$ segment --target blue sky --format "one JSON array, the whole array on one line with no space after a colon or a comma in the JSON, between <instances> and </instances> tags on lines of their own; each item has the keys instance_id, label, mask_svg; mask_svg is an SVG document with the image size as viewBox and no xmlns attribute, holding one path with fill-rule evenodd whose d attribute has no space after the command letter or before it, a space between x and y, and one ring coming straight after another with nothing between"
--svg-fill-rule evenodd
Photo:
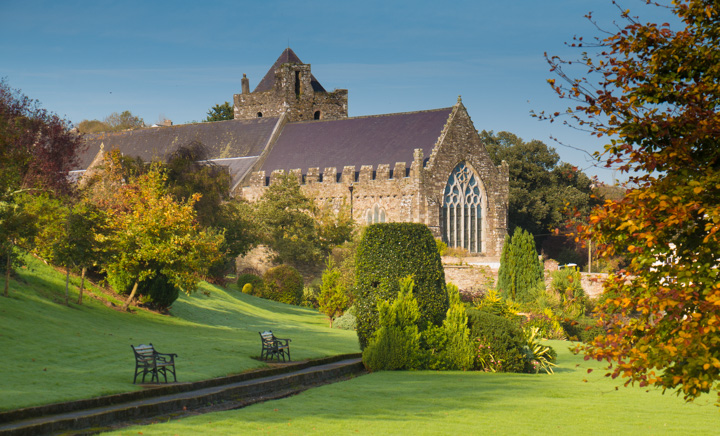
<instances>
[{"instance_id":1,"label":"blue sky","mask_svg":"<svg viewBox=\"0 0 720 436\"><path fill-rule=\"evenodd\" d=\"M563 161L569 162L609 183L624 176L595 166L585 153L601 149L604 142L556 123L541 122L531 117L529 111L554 111L566 108L545 82L552 77L543 53L578 57L580 52L565 45L574 35L593 36L599 33L583 15L591 11L605 28L611 28L619 13L610 0L402 1L166 1L66 1L0 0L0 77L5 77L9 85L40 101L44 107L76 123L86 119L102 119L113 112L129 110L150 124L166 117L176 124L202 120L211 106L229 100L241 90L240 79L246 72L252 90L288 44L313 72L326 89L343 88L349 89L349 115L354 116L431 109L452 106L460 94L478 130L511 131L526 140L538 139L557 149ZM645 6L643 0L622 0L622 6L638 13L644 21L667 21L659 10ZM552 141L554 136L571 148Z\"/></svg>"}]
</instances>

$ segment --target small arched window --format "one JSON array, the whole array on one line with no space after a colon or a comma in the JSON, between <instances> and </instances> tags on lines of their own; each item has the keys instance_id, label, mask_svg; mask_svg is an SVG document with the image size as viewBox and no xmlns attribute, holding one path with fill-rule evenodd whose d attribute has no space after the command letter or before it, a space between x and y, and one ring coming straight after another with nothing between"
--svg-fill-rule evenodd
<instances>
[{"instance_id":1,"label":"small arched window","mask_svg":"<svg viewBox=\"0 0 720 436\"><path fill-rule=\"evenodd\" d=\"M258 118L261 118L263 116L262 112L258 112L257 115Z\"/></svg>"},{"instance_id":2,"label":"small arched window","mask_svg":"<svg viewBox=\"0 0 720 436\"><path fill-rule=\"evenodd\" d=\"M367 224L382 223L386 222L386 214L385 209L376 204L374 207L367 209L366 214L366 218Z\"/></svg>"},{"instance_id":3,"label":"small arched window","mask_svg":"<svg viewBox=\"0 0 720 436\"><path fill-rule=\"evenodd\" d=\"M315 111L314 114L314 120L320 120L321 118L321 112L319 111Z\"/></svg>"}]
</instances>

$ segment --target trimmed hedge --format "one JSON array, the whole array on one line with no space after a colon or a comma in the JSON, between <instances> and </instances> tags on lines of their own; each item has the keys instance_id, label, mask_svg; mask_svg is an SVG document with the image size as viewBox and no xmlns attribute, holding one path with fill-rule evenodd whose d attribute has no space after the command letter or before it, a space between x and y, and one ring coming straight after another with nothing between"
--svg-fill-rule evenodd
<instances>
[{"instance_id":1,"label":"trimmed hedge","mask_svg":"<svg viewBox=\"0 0 720 436\"><path fill-rule=\"evenodd\" d=\"M382 223L370 225L365 229L357 249L355 268L357 332L361 349L365 349L371 337L378 327L378 319L377 304L378 300L393 301L399 292L399 279L412 275L415 285L413 293L418 303L420 314L418 324L423 328L429 323L441 325L449 306L445 283L444 273L436 242L427 226L417 223Z\"/></svg>"},{"instance_id":2,"label":"trimmed hedge","mask_svg":"<svg viewBox=\"0 0 720 436\"><path fill-rule=\"evenodd\" d=\"M261 297L287 304L299 305L302 299L304 286L301 274L293 267L289 265L282 265L269 269L263 277L264 287Z\"/></svg>"},{"instance_id":3,"label":"trimmed hedge","mask_svg":"<svg viewBox=\"0 0 720 436\"><path fill-rule=\"evenodd\" d=\"M476 340L476 344L489 347L484 356L491 356L496 363L486 362L487 366L498 372L525 372L525 354L524 349L526 342L524 334L519 325L505 318L483 311L471 309L467 311L470 337ZM482 369L488 369L483 367L482 362L478 362Z\"/></svg>"}]
</instances>

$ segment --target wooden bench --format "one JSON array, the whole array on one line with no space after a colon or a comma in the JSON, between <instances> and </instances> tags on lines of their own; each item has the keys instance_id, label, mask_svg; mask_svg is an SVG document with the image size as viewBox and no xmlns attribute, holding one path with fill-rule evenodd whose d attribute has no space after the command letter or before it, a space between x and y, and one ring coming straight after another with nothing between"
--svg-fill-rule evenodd
<instances>
[{"instance_id":1,"label":"wooden bench","mask_svg":"<svg viewBox=\"0 0 720 436\"><path fill-rule=\"evenodd\" d=\"M151 343L147 345L142 344L138 346L131 345L134 353L136 362L134 379L133 384L135 384L139 374L142 373L142 383L144 383L147 374L151 374L151 383L159 383L159 374L163 375L166 384L167 382L167 371L172 374L175 382L177 382L175 368L174 359L178 355L173 353L160 353L156 351Z\"/></svg>"},{"instance_id":2,"label":"wooden bench","mask_svg":"<svg viewBox=\"0 0 720 436\"><path fill-rule=\"evenodd\" d=\"M265 331L263 332L259 332L262 344L261 355L261 359L266 360L272 360L276 358L279 362L281 357L284 363L287 355L287 361L291 361L290 356L290 350L289 345L290 339L282 339L275 337L272 331Z\"/></svg>"}]
</instances>

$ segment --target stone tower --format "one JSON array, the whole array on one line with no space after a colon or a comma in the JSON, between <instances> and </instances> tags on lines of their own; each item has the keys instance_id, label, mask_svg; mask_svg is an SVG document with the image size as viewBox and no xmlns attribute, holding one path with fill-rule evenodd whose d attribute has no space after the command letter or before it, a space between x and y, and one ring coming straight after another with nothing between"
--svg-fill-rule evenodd
<instances>
[{"instance_id":1,"label":"stone tower","mask_svg":"<svg viewBox=\"0 0 720 436\"><path fill-rule=\"evenodd\" d=\"M242 82L242 94L234 94L234 119L248 119L260 117L277 117L287 112L288 122L318 119L331 120L347 118L348 90L342 89L327 92L312 74L310 64L304 64L291 49L286 48L257 86L253 92L249 92L249 79L244 75Z\"/></svg>"}]
</instances>

